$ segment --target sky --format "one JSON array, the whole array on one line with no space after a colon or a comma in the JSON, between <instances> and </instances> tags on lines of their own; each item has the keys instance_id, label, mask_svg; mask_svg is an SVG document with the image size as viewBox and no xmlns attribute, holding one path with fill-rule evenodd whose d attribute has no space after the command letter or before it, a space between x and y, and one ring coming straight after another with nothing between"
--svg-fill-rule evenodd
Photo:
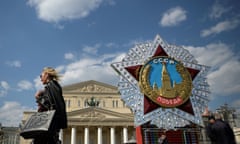
<instances>
[{"instance_id":1,"label":"sky","mask_svg":"<svg viewBox=\"0 0 240 144\"><path fill-rule=\"evenodd\" d=\"M37 90L42 89L39 77L43 67L50 66L56 68L62 75L61 85L63 86L89 80L94 80L109 84L116 86L118 82L119 78L116 73L111 67L111 63L119 62L129 50L137 44L153 41L156 35L160 35L162 39L168 43L183 47L188 50L197 59L199 64L210 66L211 68L207 76L211 91L209 98L209 110L214 110L225 103L239 110L240 106L240 54L239 50L240 44L240 0L203 0L199 1L179 0L175 1L171 0L63 0L0 0L0 7L0 115L0 122L4 126L18 126L21 122L23 111L36 110L36 105L34 95Z\"/></svg>"}]
</instances>

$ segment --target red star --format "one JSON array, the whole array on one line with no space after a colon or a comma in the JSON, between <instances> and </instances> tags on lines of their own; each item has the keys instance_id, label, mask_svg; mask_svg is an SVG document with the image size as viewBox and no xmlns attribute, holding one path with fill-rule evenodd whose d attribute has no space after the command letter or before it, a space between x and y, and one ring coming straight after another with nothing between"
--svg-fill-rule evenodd
<instances>
[{"instance_id":1,"label":"red star","mask_svg":"<svg viewBox=\"0 0 240 144\"><path fill-rule=\"evenodd\" d=\"M148 113L160 107L162 107L155 103L146 96L144 96L144 114ZM137 81L139 81L139 72L142 66L143 65L134 65L136 66L126 67L125 68ZM182 105L177 107L177 108L181 109L181 110L191 114L194 115L194 114L191 102L192 101L188 100ZM153 57L160 56L168 56L168 55L160 45L159 45ZM189 68L187 68L193 80L200 71L195 69Z\"/></svg>"}]
</instances>

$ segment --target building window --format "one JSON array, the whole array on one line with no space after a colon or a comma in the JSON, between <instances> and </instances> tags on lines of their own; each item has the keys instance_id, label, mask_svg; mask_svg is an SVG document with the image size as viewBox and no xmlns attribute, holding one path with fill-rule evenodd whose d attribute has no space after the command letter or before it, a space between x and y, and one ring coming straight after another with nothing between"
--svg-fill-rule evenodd
<instances>
[{"instance_id":1,"label":"building window","mask_svg":"<svg viewBox=\"0 0 240 144\"><path fill-rule=\"evenodd\" d=\"M87 101L88 103L88 99L87 98L84 102L84 107L87 107L88 106Z\"/></svg>"},{"instance_id":2,"label":"building window","mask_svg":"<svg viewBox=\"0 0 240 144\"><path fill-rule=\"evenodd\" d=\"M118 100L113 100L112 103L113 107L118 107Z\"/></svg>"},{"instance_id":3,"label":"building window","mask_svg":"<svg viewBox=\"0 0 240 144\"><path fill-rule=\"evenodd\" d=\"M115 101L113 99L112 104L113 109L115 106Z\"/></svg>"},{"instance_id":4,"label":"building window","mask_svg":"<svg viewBox=\"0 0 240 144\"><path fill-rule=\"evenodd\" d=\"M115 103L115 107L118 107L118 100L116 100Z\"/></svg>"},{"instance_id":5,"label":"building window","mask_svg":"<svg viewBox=\"0 0 240 144\"><path fill-rule=\"evenodd\" d=\"M78 101L78 107L82 106L81 105L81 101L79 99Z\"/></svg>"},{"instance_id":6,"label":"building window","mask_svg":"<svg viewBox=\"0 0 240 144\"><path fill-rule=\"evenodd\" d=\"M71 100L68 100L68 106L69 108L71 104Z\"/></svg>"}]
</instances>

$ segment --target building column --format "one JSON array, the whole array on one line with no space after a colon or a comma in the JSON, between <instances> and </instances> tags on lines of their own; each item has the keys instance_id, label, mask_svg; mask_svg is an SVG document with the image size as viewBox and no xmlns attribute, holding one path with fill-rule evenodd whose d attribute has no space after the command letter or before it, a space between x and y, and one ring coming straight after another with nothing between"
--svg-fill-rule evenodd
<instances>
[{"instance_id":1,"label":"building column","mask_svg":"<svg viewBox=\"0 0 240 144\"><path fill-rule=\"evenodd\" d=\"M110 144L115 144L115 129L116 128L112 127L110 129Z\"/></svg>"},{"instance_id":2,"label":"building column","mask_svg":"<svg viewBox=\"0 0 240 144\"><path fill-rule=\"evenodd\" d=\"M85 127L84 132L84 144L89 144L89 128L87 127Z\"/></svg>"},{"instance_id":3,"label":"building column","mask_svg":"<svg viewBox=\"0 0 240 144\"><path fill-rule=\"evenodd\" d=\"M125 126L123 129L123 141L125 144L128 140L128 130Z\"/></svg>"},{"instance_id":4,"label":"building column","mask_svg":"<svg viewBox=\"0 0 240 144\"><path fill-rule=\"evenodd\" d=\"M71 134L71 144L76 144L76 128L74 127L72 127Z\"/></svg>"},{"instance_id":5,"label":"building column","mask_svg":"<svg viewBox=\"0 0 240 144\"><path fill-rule=\"evenodd\" d=\"M63 131L64 130L60 129L59 136L59 141L60 139L63 144Z\"/></svg>"},{"instance_id":6,"label":"building column","mask_svg":"<svg viewBox=\"0 0 240 144\"><path fill-rule=\"evenodd\" d=\"M18 139L17 135L15 135L14 140L14 144L17 144L17 137Z\"/></svg>"},{"instance_id":7,"label":"building column","mask_svg":"<svg viewBox=\"0 0 240 144\"><path fill-rule=\"evenodd\" d=\"M102 128L100 127L98 127L98 140L97 144L102 144Z\"/></svg>"}]
</instances>

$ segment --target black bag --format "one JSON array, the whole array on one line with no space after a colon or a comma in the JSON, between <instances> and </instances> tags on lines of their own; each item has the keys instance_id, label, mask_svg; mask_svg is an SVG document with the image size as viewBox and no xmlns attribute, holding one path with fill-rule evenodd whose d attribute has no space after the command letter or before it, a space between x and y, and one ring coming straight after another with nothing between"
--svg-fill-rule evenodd
<instances>
[{"instance_id":1,"label":"black bag","mask_svg":"<svg viewBox=\"0 0 240 144\"><path fill-rule=\"evenodd\" d=\"M30 139L45 135L48 135L51 130L52 121L55 113L55 110L48 110L50 111L41 112L37 112L31 115L22 128L20 134L25 139Z\"/></svg>"}]
</instances>

